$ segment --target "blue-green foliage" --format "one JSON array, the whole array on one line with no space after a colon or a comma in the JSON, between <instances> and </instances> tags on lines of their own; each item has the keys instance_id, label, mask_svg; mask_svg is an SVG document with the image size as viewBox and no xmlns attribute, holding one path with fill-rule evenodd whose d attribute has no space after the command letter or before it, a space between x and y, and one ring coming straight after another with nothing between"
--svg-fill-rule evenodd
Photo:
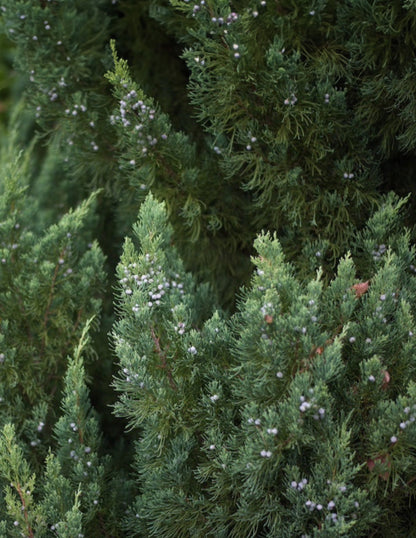
<instances>
[{"instance_id":1,"label":"blue-green foliage","mask_svg":"<svg viewBox=\"0 0 416 538\"><path fill-rule=\"evenodd\" d=\"M323 284L319 270L315 279L304 283L295 278L293 268L286 263L278 239L265 233L256 240L255 274L250 287L244 291L237 313L230 319L221 321L217 312L205 322L198 320L203 295L183 273L169 239L171 234L161 205L149 197L143 205L135 234L142 246L139 253L128 240L118 270L120 319L114 330L115 350L120 362L120 373L114 385L121 394L115 413L128 417L131 427L139 427L139 439L136 446L136 467L142 490L132 508L126 527L132 535L169 536L295 536L323 532L330 536L364 536L374 527L402 525L400 512L414 495L412 454L415 438L414 360L415 254L406 232L397 235L397 214L403 202L391 196L372 219L353 249L375 263L365 282L360 280L350 253L340 261L336 277L327 285ZM171 270L176 271L173 288Z\"/></svg>"}]
</instances>

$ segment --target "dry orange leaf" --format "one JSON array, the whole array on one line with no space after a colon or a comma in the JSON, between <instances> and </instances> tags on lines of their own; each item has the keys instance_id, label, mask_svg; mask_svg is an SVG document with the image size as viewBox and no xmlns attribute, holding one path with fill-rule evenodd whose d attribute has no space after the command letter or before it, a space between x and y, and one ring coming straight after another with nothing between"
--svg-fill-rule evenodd
<instances>
[{"instance_id":1,"label":"dry orange leaf","mask_svg":"<svg viewBox=\"0 0 416 538\"><path fill-rule=\"evenodd\" d=\"M367 292L369 285L369 279L368 281L359 283L352 286L351 289L354 289L356 294L357 299L358 298L365 294Z\"/></svg>"},{"instance_id":2,"label":"dry orange leaf","mask_svg":"<svg viewBox=\"0 0 416 538\"><path fill-rule=\"evenodd\" d=\"M386 370L385 369L382 373L384 374L382 386L382 389L385 390L388 388L388 384L389 384L391 378L389 372Z\"/></svg>"},{"instance_id":3,"label":"dry orange leaf","mask_svg":"<svg viewBox=\"0 0 416 538\"><path fill-rule=\"evenodd\" d=\"M391 462L388 457L388 455L378 455L374 460L370 459L367 460L367 465L370 471L374 471L373 470L377 463L378 464L387 464L388 470L383 473L379 474L379 477L387 481L389 477L390 473L391 466Z\"/></svg>"}]
</instances>

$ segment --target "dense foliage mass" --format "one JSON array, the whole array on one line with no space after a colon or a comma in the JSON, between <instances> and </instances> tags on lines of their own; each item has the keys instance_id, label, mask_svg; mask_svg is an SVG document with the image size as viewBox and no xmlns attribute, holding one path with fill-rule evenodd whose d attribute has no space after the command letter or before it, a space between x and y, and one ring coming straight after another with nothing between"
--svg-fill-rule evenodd
<instances>
[{"instance_id":1,"label":"dense foliage mass","mask_svg":"<svg viewBox=\"0 0 416 538\"><path fill-rule=\"evenodd\" d=\"M0 0L0 537L263 537L410 536L415 526L416 464L416 251L414 246L416 150L415 96L416 4L413 0L140 0Z\"/></svg>"}]
</instances>

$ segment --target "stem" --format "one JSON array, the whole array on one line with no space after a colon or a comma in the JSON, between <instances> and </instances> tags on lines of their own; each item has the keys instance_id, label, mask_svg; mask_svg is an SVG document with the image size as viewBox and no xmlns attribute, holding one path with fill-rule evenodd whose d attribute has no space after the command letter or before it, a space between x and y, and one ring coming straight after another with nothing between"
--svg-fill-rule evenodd
<instances>
[{"instance_id":1,"label":"stem","mask_svg":"<svg viewBox=\"0 0 416 538\"><path fill-rule=\"evenodd\" d=\"M172 389L177 390L177 386L173 378L172 372L167 363L166 358L166 350L164 353L161 349L160 344L160 339L156 336L153 328L151 328L151 332L153 341L155 345L156 351L160 358L161 362L160 368L166 371L167 376L169 381L169 383Z\"/></svg>"},{"instance_id":2,"label":"stem","mask_svg":"<svg viewBox=\"0 0 416 538\"><path fill-rule=\"evenodd\" d=\"M81 403L79 397L79 392L77 395L77 418L78 426L77 424L78 430L78 435L81 446L82 445L84 444L84 438L83 431L81 426L80 413Z\"/></svg>"},{"instance_id":3,"label":"stem","mask_svg":"<svg viewBox=\"0 0 416 538\"><path fill-rule=\"evenodd\" d=\"M22 505L24 513L24 516L26 524L28 535L27 533L27 538L34 538L33 530L29 522L27 509L26 506L25 499L22 492L20 485L21 484L16 484L16 489L18 493L21 500Z\"/></svg>"},{"instance_id":4,"label":"stem","mask_svg":"<svg viewBox=\"0 0 416 538\"><path fill-rule=\"evenodd\" d=\"M55 267L50 290L47 304L44 316L43 326L44 334L42 341L41 351L40 355L43 355L46 347L47 325L50 313L50 309L53 298L54 289L56 284L56 281L59 269L59 263L57 263ZM60 253L59 257L62 257L64 252L64 248Z\"/></svg>"},{"instance_id":5,"label":"stem","mask_svg":"<svg viewBox=\"0 0 416 538\"><path fill-rule=\"evenodd\" d=\"M72 329L72 335L75 335L81 321L81 317L83 313L83 307L82 307L78 310L77 314L77 318L74 325ZM65 349L67 349L71 344L71 337L69 337L65 344Z\"/></svg>"}]
</instances>

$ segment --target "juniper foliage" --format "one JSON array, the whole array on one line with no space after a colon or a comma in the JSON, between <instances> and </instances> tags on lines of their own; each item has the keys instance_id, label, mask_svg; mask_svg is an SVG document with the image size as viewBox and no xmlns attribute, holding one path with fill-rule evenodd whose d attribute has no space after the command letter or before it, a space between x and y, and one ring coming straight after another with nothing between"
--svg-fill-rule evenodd
<instances>
[{"instance_id":1,"label":"juniper foliage","mask_svg":"<svg viewBox=\"0 0 416 538\"><path fill-rule=\"evenodd\" d=\"M347 536L383 535L384 531L409 533L413 523L408 511L414 495L415 389L414 342L415 253L408 232L403 233L397 218L403 201L391 195L357 238L353 249L367 270L359 275L351 253L340 259L335 278L325 286L321 270L308 282L298 281L293 267L286 262L278 238L266 233L256 239L255 271L249 288L243 292L237 313L228 319L217 309L208 317L200 305L206 306L205 289L199 290L181 270L161 206L150 197L143 203L136 231L140 252L127 240L118 270L121 320L115 325L114 338L121 369L114 386L121 394L115 413L128 418L130 426L139 429L135 465L142 490L126 523L131 534L158 536L291 536L310 535Z\"/></svg>"},{"instance_id":2,"label":"juniper foliage","mask_svg":"<svg viewBox=\"0 0 416 538\"><path fill-rule=\"evenodd\" d=\"M0 120L0 448L0 536L145 536L179 537L410 536L414 527L416 421L414 196L415 142L414 66L416 9L414 1L208 0L82 0L0 0Z\"/></svg>"},{"instance_id":3,"label":"juniper foliage","mask_svg":"<svg viewBox=\"0 0 416 538\"><path fill-rule=\"evenodd\" d=\"M1 224L0 229L0 294L1 352L0 356L2 371L0 386L2 406L2 424L11 417L18 418L19 426L33 446L39 445L37 430L39 423L46 423L46 415L54 410L49 408L61 389L66 358L78 340L86 320L99 313L104 282L103 255L96 242L89 243L92 207L94 203L94 195L77 209L63 216L58 223L52 225L42 232L36 226L36 201L28 193L29 159L19 158L12 138L9 147L2 153L0 211ZM94 355L91 348L88 355Z\"/></svg>"}]
</instances>

